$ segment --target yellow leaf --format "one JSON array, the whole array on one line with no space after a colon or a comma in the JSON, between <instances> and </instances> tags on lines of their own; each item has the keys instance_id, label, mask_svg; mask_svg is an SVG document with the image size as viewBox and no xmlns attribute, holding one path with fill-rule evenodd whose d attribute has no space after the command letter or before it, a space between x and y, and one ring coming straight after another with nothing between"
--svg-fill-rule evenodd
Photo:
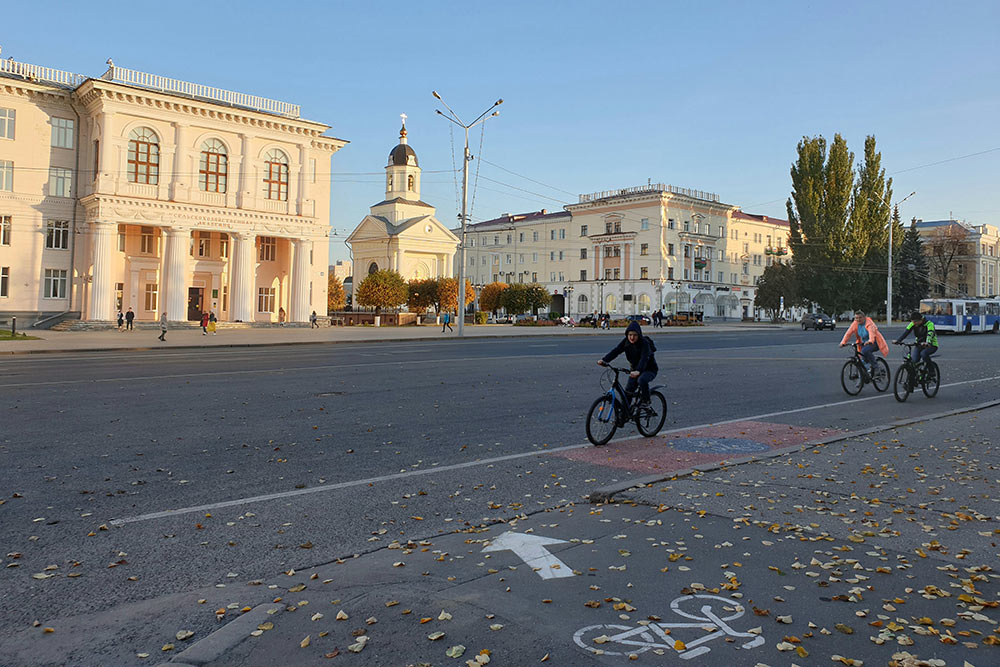
<instances>
[{"instance_id":1,"label":"yellow leaf","mask_svg":"<svg viewBox=\"0 0 1000 667\"><path fill-rule=\"evenodd\" d=\"M686 650L686 644L680 640L675 640L674 647L675 650L680 652Z\"/></svg>"},{"instance_id":2,"label":"yellow leaf","mask_svg":"<svg viewBox=\"0 0 1000 667\"><path fill-rule=\"evenodd\" d=\"M801 646L797 646L795 650L796 653L799 657L804 658L808 656L809 654L807 650L803 647Z\"/></svg>"},{"instance_id":3,"label":"yellow leaf","mask_svg":"<svg viewBox=\"0 0 1000 667\"><path fill-rule=\"evenodd\" d=\"M310 645L311 637L312 636L308 635L302 640L301 639L300 646L301 648L305 648L309 646Z\"/></svg>"}]
</instances>

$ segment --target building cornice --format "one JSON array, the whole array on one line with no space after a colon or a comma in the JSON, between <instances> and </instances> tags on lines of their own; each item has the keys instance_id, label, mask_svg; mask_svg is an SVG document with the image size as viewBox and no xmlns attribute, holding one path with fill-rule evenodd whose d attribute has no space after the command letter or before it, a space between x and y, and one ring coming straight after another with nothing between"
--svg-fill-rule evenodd
<instances>
[{"instance_id":1,"label":"building cornice","mask_svg":"<svg viewBox=\"0 0 1000 667\"><path fill-rule=\"evenodd\" d=\"M65 103L70 101L71 91L25 81L0 77L0 94L33 99L40 99Z\"/></svg>"}]
</instances>

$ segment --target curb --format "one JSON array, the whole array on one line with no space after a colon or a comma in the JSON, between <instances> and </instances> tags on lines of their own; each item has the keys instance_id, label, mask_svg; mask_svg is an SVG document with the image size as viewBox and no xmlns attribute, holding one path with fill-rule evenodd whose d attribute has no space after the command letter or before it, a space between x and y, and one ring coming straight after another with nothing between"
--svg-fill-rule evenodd
<instances>
[{"instance_id":1,"label":"curb","mask_svg":"<svg viewBox=\"0 0 1000 667\"><path fill-rule=\"evenodd\" d=\"M217 659L250 637L250 632L284 606L274 602L257 606L194 644L175 656L170 661L162 663L156 667L201 667Z\"/></svg>"},{"instance_id":2,"label":"curb","mask_svg":"<svg viewBox=\"0 0 1000 667\"><path fill-rule=\"evenodd\" d=\"M597 488L589 494L588 499L591 504L606 503L612 502L613 496L633 488L639 488L666 481L674 481L681 478L743 464L779 457L813 448L882 432L918 423L926 422L1000 406L1000 399L979 404L924 416L896 421L808 442L775 449L763 454L746 456L733 459L724 459L718 462L703 464L675 471L668 475L659 474L651 475Z\"/></svg>"}]
</instances>

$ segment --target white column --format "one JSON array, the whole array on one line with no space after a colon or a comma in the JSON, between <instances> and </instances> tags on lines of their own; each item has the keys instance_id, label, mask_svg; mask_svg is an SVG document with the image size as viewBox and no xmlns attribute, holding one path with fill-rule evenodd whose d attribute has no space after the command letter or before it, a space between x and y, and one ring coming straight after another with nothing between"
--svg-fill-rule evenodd
<instances>
[{"instance_id":1,"label":"white column","mask_svg":"<svg viewBox=\"0 0 1000 667\"><path fill-rule=\"evenodd\" d=\"M169 321L187 321L187 305L188 289L190 281L189 272L190 239L191 235L190 230L186 228L177 227L163 229L166 235L165 262L166 267L164 305L161 312L165 310Z\"/></svg>"},{"instance_id":2,"label":"white column","mask_svg":"<svg viewBox=\"0 0 1000 667\"><path fill-rule=\"evenodd\" d=\"M230 300L230 316L232 321L253 322L254 318L253 304L255 288L254 255L255 251L255 234L235 233L230 235L232 240L233 259L230 268L231 291Z\"/></svg>"},{"instance_id":3,"label":"white column","mask_svg":"<svg viewBox=\"0 0 1000 667\"><path fill-rule=\"evenodd\" d=\"M112 270L114 242L117 226L103 221L94 221L91 226L91 232L93 236L93 264L92 287L90 295L89 320L111 321L113 317L114 280L112 276Z\"/></svg>"},{"instance_id":4,"label":"white column","mask_svg":"<svg viewBox=\"0 0 1000 667\"><path fill-rule=\"evenodd\" d=\"M293 267L291 286L291 309L289 321L294 322L308 322L311 312L309 302L309 290L310 268L309 259L312 241L308 239L293 239L294 248Z\"/></svg>"}]
</instances>

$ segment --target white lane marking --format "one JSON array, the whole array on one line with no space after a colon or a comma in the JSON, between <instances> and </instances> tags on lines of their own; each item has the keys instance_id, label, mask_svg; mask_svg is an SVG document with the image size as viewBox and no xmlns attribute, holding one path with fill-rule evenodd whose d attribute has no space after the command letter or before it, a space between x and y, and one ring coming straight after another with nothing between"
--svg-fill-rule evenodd
<instances>
[{"instance_id":1,"label":"white lane marking","mask_svg":"<svg viewBox=\"0 0 1000 667\"><path fill-rule=\"evenodd\" d=\"M120 519L113 519L109 523L119 525L253 503L374 484L387 481L469 468L525 458L592 447L587 443L514 454L444 466L398 473L319 486L306 489L299 489L196 506L156 512ZM772 417L885 398L891 394L854 399L750 416L715 422L680 427L660 432L659 436L744 421L751 421ZM1000 380L1000 376L940 385L944 387L980 382ZM612 439L608 444L636 440L635 435Z\"/></svg>"},{"instance_id":2,"label":"white lane marking","mask_svg":"<svg viewBox=\"0 0 1000 667\"><path fill-rule=\"evenodd\" d=\"M543 579L570 577L574 576L572 570L562 561L553 555L544 547L548 545L568 543L564 540L509 531L502 534L485 547L482 552L493 552L509 550L519 557Z\"/></svg>"}]
</instances>

